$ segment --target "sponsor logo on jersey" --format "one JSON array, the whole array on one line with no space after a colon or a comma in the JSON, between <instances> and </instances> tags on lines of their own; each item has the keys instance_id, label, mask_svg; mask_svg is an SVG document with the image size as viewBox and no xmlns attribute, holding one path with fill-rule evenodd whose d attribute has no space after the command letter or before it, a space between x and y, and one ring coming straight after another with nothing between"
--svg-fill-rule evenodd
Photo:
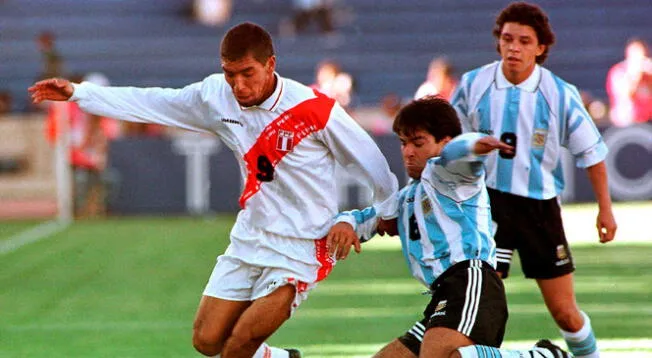
<instances>
[{"instance_id":1,"label":"sponsor logo on jersey","mask_svg":"<svg viewBox=\"0 0 652 358\"><path fill-rule=\"evenodd\" d=\"M293 144L294 132L285 130L279 130L277 138L277 144L276 149L280 151L288 152L292 150L293 146Z\"/></svg>"},{"instance_id":2,"label":"sponsor logo on jersey","mask_svg":"<svg viewBox=\"0 0 652 358\"><path fill-rule=\"evenodd\" d=\"M536 129L533 134L532 139L532 147L537 148L541 148L545 146L546 139L547 137L548 131L543 129Z\"/></svg>"},{"instance_id":3,"label":"sponsor logo on jersey","mask_svg":"<svg viewBox=\"0 0 652 358\"><path fill-rule=\"evenodd\" d=\"M228 118L221 118L221 121L228 124L235 124L240 126L244 126L243 125L240 121L234 119Z\"/></svg>"}]
</instances>

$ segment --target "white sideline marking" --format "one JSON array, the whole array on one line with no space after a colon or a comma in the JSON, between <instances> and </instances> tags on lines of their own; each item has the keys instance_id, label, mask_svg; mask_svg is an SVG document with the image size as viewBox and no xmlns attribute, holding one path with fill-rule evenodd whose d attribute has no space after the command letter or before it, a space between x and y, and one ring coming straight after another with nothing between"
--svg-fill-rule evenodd
<instances>
[{"instance_id":1,"label":"white sideline marking","mask_svg":"<svg viewBox=\"0 0 652 358\"><path fill-rule=\"evenodd\" d=\"M0 241L0 255L3 255L12 252L25 245L36 242L51 236L63 230L69 226L70 222L66 221L63 222L54 220L52 221L46 222L29 229L24 230L10 237L6 240Z\"/></svg>"}]
</instances>

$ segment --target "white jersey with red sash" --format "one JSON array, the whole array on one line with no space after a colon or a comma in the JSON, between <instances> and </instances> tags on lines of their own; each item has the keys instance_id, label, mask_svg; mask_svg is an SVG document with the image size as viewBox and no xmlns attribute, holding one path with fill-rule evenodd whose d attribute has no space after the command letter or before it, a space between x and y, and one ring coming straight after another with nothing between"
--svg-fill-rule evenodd
<instances>
[{"instance_id":1,"label":"white jersey with red sash","mask_svg":"<svg viewBox=\"0 0 652 358\"><path fill-rule=\"evenodd\" d=\"M243 211L239 213L234 232L241 225L288 237L308 239L318 239L325 236L337 212L337 194L334 173L336 162L355 171L362 181L370 184L374 194L374 209L383 218L396 217L397 181L374 141L334 100L295 81L276 75L278 81L274 93L260 105L244 108L239 105L223 75L214 74L201 81L179 89L116 87L101 87L88 83L76 84L72 99L85 111L127 121L154 123L217 135L235 154L239 162L243 181L243 191L239 201Z\"/></svg>"}]
</instances>

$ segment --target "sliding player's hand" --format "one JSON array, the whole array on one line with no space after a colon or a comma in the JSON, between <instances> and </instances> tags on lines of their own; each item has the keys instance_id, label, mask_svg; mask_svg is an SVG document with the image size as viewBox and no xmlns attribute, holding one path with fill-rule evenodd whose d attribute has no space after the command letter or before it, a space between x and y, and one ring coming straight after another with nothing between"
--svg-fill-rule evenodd
<instances>
[{"instance_id":1,"label":"sliding player's hand","mask_svg":"<svg viewBox=\"0 0 652 358\"><path fill-rule=\"evenodd\" d=\"M344 260L348 255L352 245L356 253L360 253L361 249L360 241L354 229L350 224L343 222L338 222L330 230L326 238L327 246L330 256L335 255L336 260Z\"/></svg>"},{"instance_id":2,"label":"sliding player's hand","mask_svg":"<svg viewBox=\"0 0 652 358\"><path fill-rule=\"evenodd\" d=\"M60 78L52 78L37 82L27 89L31 96L32 102L36 104L46 100L57 101L66 101L72 96L74 89L71 83L67 80Z\"/></svg>"},{"instance_id":3,"label":"sliding player's hand","mask_svg":"<svg viewBox=\"0 0 652 358\"><path fill-rule=\"evenodd\" d=\"M493 150L499 149L503 153L510 154L514 154L514 147L508 144L503 142L496 138L492 136L486 136L476 141L473 151L475 155L482 155L487 154Z\"/></svg>"}]
</instances>

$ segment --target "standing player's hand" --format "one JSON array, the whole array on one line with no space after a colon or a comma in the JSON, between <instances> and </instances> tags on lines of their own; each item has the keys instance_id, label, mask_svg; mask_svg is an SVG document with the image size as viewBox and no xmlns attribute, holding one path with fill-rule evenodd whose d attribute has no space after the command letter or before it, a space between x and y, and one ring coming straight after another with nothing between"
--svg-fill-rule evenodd
<instances>
[{"instance_id":1,"label":"standing player's hand","mask_svg":"<svg viewBox=\"0 0 652 358\"><path fill-rule=\"evenodd\" d=\"M338 222L330 230L326 238L328 251L331 256L335 255L337 260L345 260L349 253L352 244L356 253L360 253L361 249L360 241L352 226L350 224L343 222Z\"/></svg>"},{"instance_id":2,"label":"standing player's hand","mask_svg":"<svg viewBox=\"0 0 652 358\"><path fill-rule=\"evenodd\" d=\"M37 82L27 89L31 96L32 102L36 104L46 100L57 101L66 101L72 96L74 89L71 83L67 80L60 78L52 78Z\"/></svg>"},{"instance_id":3,"label":"standing player's hand","mask_svg":"<svg viewBox=\"0 0 652 358\"><path fill-rule=\"evenodd\" d=\"M503 142L496 138L492 136L486 136L478 140L477 140L474 146L473 151L476 155L482 155L487 154L493 150L497 149L506 154L514 154L514 147L508 144Z\"/></svg>"},{"instance_id":4,"label":"standing player's hand","mask_svg":"<svg viewBox=\"0 0 652 358\"><path fill-rule=\"evenodd\" d=\"M606 243L611 241L614 239L617 228L617 226L612 210L600 210L598 214L596 222L596 226L598 230L599 238L600 243Z\"/></svg>"}]
</instances>

